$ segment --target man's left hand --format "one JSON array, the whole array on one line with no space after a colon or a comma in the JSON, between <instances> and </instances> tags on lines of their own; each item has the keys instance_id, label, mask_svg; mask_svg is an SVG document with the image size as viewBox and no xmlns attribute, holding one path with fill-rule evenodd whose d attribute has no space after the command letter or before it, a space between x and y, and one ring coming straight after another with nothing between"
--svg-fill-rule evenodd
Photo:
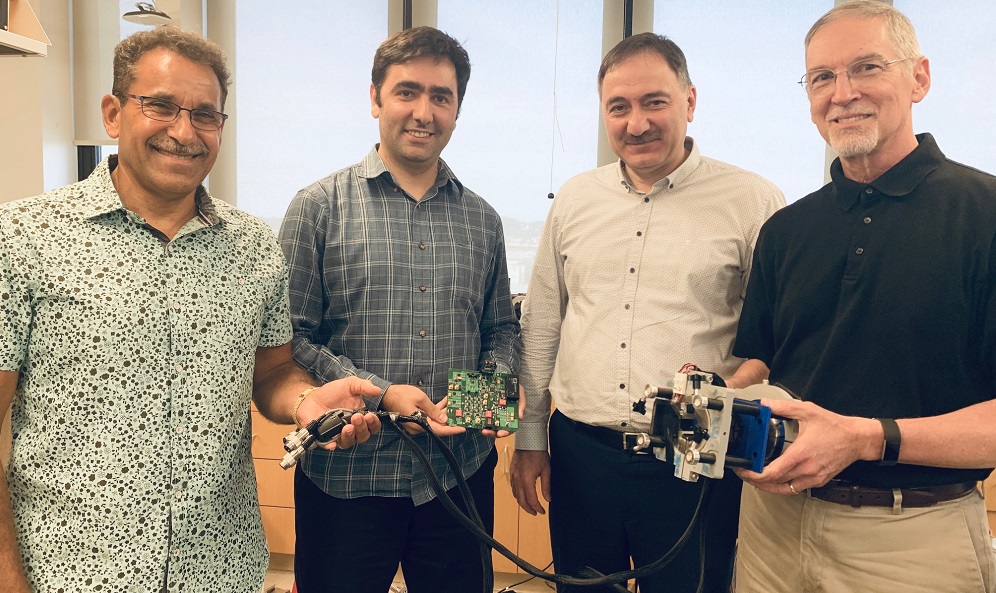
<instances>
[{"instance_id":1,"label":"man's left hand","mask_svg":"<svg viewBox=\"0 0 996 593\"><path fill-rule=\"evenodd\" d=\"M773 415L795 419L799 421L799 434L796 440L777 458L759 473L746 470L734 470L745 482L769 493L780 495L791 495L801 493L807 489L824 485L846 467L860 459L879 460L883 439L881 425L875 419L839 415L809 402L761 399L761 404L770 407Z\"/></svg>"}]
</instances>

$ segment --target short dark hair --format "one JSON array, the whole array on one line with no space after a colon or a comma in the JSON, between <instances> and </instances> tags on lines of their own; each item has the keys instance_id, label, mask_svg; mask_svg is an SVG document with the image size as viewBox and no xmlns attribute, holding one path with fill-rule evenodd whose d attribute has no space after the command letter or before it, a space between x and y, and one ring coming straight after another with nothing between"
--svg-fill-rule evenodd
<instances>
[{"instance_id":1,"label":"short dark hair","mask_svg":"<svg viewBox=\"0 0 996 593\"><path fill-rule=\"evenodd\" d=\"M112 94L119 96L126 92L137 77L137 63L145 53L162 47L191 61L209 66L214 72L221 88L221 107L223 111L231 81L231 75L226 63L226 56L220 46L194 33L186 31L174 26L163 26L147 31L138 32L120 41L114 49Z\"/></svg>"},{"instance_id":2,"label":"short dark hair","mask_svg":"<svg viewBox=\"0 0 996 593\"><path fill-rule=\"evenodd\" d=\"M602 61L598 74L598 87L600 93L604 78L609 70L631 57L640 54L650 52L656 53L662 57L675 73L678 79L686 88L692 85L689 75L687 63L684 53L670 38L650 32L646 32L631 36L621 41L606 54Z\"/></svg>"},{"instance_id":3,"label":"short dark hair","mask_svg":"<svg viewBox=\"0 0 996 593\"><path fill-rule=\"evenodd\" d=\"M438 62L449 60L456 70L458 111L462 107L471 68L468 53L455 39L437 29L425 26L408 29L393 35L383 42L375 52L371 78L376 92L375 97L378 105L381 105L380 92L390 66L424 58L433 58Z\"/></svg>"}]
</instances>

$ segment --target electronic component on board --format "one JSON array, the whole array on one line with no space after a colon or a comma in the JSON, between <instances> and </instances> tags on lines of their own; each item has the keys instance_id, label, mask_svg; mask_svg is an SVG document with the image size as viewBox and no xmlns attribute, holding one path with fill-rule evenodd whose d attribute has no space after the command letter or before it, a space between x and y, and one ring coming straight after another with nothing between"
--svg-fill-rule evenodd
<instances>
[{"instance_id":1,"label":"electronic component on board","mask_svg":"<svg viewBox=\"0 0 996 593\"><path fill-rule=\"evenodd\" d=\"M505 373L450 369L448 375L448 387L447 424L453 426L462 426L467 428L514 431L518 429L518 411L519 385L517 375Z\"/></svg>"}]
</instances>

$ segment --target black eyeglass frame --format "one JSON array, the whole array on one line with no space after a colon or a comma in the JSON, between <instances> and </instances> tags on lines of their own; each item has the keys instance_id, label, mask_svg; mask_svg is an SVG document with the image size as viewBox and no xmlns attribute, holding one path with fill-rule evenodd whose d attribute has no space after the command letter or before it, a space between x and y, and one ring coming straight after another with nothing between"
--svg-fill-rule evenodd
<instances>
[{"instance_id":1,"label":"black eyeglass frame","mask_svg":"<svg viewBox=\"0 0 996 593\"><path fill-rule=\"evenodd\" d=\"M125 93L115 93L120 97L131 98L139 101L141 112L147 117L156 121L169 122L175 121L182 111L187 111L192 126L197 129L205 131L217 131L222 129L229 116L223 112L202 108L184 108L172 101L160 97L140 95ZM155 112L153 108L146 106L146 101L154 101L172 106L175 112L173 116L168 119L164 119L165 115ZM195 120L195 112L209 114L213 117L220 117L220 123L216 125Z\"/></svg>"}]
</instances>

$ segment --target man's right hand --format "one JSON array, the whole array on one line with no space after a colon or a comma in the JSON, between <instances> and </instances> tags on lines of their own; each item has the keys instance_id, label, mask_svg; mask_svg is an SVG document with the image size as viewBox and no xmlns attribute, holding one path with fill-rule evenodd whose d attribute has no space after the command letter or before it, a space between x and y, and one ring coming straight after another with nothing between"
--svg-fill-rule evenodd
<instances>
[{"instance_id":1,"label":"man's right hand","mask_svg":"<svg viewBox=\"0 0 996 593\"><path fill-rule=\"evenodd\" d=\"M539 477L542 494L547 502L551 501L550 482L550 457L548 451L516 450L513 454L510 469L510 479L512 491L521 508L531 515L542 514L546 512L538 499L536 487L536 481Z\"/></svg>"},{"instance_id":2,"label":"man's right hand","mask_svg":"<svg viewBox=\"0 0 996 593\"><path fill-rule=\"evenodd\" d=\"M433 433L439 436L449 436L463 433L467 430L463 427L451 426L446 425L447 416L446 409L447 399L445 398L435 405L422 390L412 385L398 384L392 384L385 393L381 401L380 409L404 415L411 415L415 410L420 410L425 413ZM417 424L406 423L402 425L412 435L423 431Z\"/></svg>"}]
</instances>

